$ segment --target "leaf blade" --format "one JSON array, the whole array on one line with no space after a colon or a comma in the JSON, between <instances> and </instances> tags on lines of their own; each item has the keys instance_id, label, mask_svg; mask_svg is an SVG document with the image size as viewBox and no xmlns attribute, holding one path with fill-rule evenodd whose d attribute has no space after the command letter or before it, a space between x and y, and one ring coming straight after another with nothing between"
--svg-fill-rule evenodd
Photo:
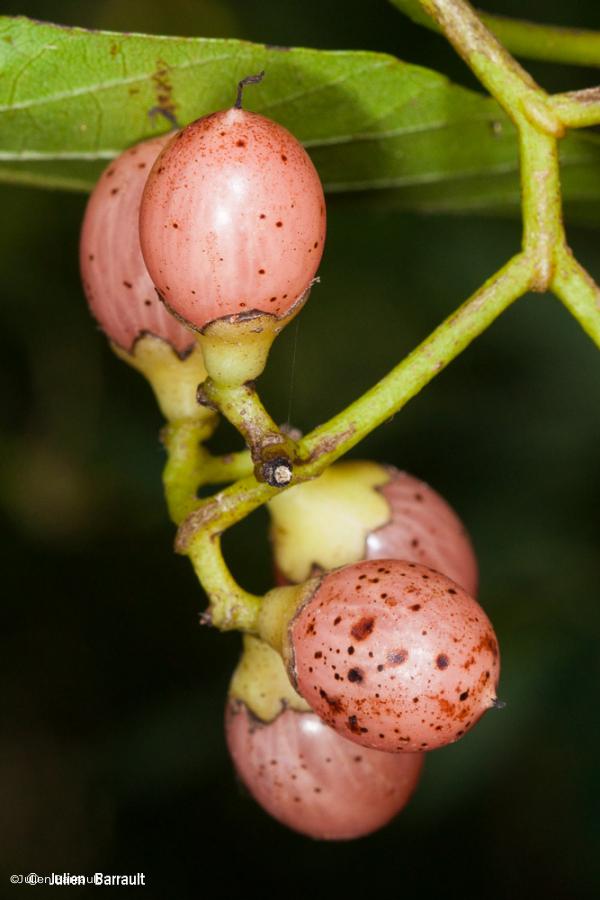
<instances>
[{"instance_id":1,"label":"leaf blade","mask_svg":"<svg viewBox=\"0 0 600 900\"><path fill-rule=\"evenodd\" d=\"M511 211L518 207L518 157L514 129L492 99L453 84L438 73L385 55L364 51L322 51L303 48L276 48L230 39L179 38L91 31L36 22L25 18L0 17L0 181L75 190L90 190L104 164L128 145L170 129L172 116L182 124L233 102L238 79L265 68L268 76L261 86L247 90L243 99L247 107L270 115L294 132L310 152L328 191L394 188L392 202L403 208L425 211ZM600 161L599 145L574 137L563 144L563 160L580 201L582 180L592 175ZM600 188L593 177L589 204L600 204Z\"/></svg>"}]
</instances>

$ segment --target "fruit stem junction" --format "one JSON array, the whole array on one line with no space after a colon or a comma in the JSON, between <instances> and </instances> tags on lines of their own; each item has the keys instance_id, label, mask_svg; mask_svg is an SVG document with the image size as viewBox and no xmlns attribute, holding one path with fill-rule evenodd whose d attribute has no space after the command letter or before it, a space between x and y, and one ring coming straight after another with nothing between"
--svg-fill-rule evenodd
<instances>
[{"instance_id":1,"label":"fruit stem junction","mask_svg":"<svg viewBox=\"0 0 600 900\"><path fill-rule=\"evenodd\" d=\"M600 288L575 258L567 242L563 225L558 143L568 128L600 123L600 98L597 91L550 97L510 55L465 0L393 0L402 10L431 18L510 117L519 134L523 231L522 249L378 383L348 407L296 443L288 442L261 404L253 385L204 383L202 399L220 410L245 437L255 466L255 475L250 474L248 457L230 470L241 478L208 499L197 500L190 486L212 467L196 439L189 439L185 431L166 445L171 455L165 471L165 485L172 515L180 524L176 542L178 551L189 556L200 581L209 596L212 621L219 627L253 631L261 599L244 591L235 582L221 555L220 534L290 485L315 478L374 429L396 413L455 358L516 300L529 291L553 291L600 348ZM240 104L243 85L260 79L260 75L240 81L238 100ZM270 464L272 473L256 467ZM293 479L288 465L293 460Z\"/></svg>"}]
</instances>

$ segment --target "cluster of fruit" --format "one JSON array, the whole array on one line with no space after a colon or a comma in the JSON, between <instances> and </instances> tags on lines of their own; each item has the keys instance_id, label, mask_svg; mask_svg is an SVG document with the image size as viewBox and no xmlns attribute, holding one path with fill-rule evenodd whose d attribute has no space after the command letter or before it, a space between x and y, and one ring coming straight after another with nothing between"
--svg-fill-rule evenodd
<instances>
[{"instance_id":1,"label":"cluster of fruit","mask_svg":"<svg viewBox=\"0 0 600 900\"><path fill-rule=\"evenodd\" d=\"M409 474L369 462L337 463L316 481L297 486L271 500L273 550L280 586L265 596L259 622L260 639L247 637L244 652L232 682L226 720L228 744L238 771L254 797L275 817L291 827L315 837L331 839L356 838L382 826L405 806L419 779L424 753L457 740L494 704L500 663L496 639L488 618L473 597L477 586L477 565L470 541L457 515L435 491Z\"/></svg>"},{"instance_id":2,"label":"cluster of fruit","mask_svg":"<svg viewBox=\"0 0 600 900\"><path fill-rule=\"evenodd\" d=\"M335 839L358 837L382 826L405 805L419 779L424 753L458 739L494 704L499 670L497 642L490 621L475 600L478 570L469 539L454 512L431 488L407 474L375 463L336 463L317 480L295 484L270 502L277 587L265 595L232 681L226 713L227 742L237 770L252 794L277 820L313 837ZM169 422L214 421L223 396L239 402L237 390L261 373L273 338L305 303L321 257L325 234L325 206L321 184L311 161L297 140L277 123L241 109L241 84L236 106L201 119L174 134L149 140L126 151L105 170L89 201L82 230L81 265L84 288L94 314L118 354L146 375ZM270 462L254 471L274 485L285 485L293 478L290 458L275 455L288 445L283 434L252 434L253 462ZM237 410L237 421L244 423L244 410Z\"/></svg>"}]
</instances>

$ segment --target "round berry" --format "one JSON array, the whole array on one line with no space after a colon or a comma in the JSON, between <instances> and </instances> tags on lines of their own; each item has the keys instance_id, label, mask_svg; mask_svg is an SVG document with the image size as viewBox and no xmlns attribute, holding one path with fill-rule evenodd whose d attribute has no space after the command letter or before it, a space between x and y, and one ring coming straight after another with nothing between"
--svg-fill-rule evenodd
<instances>
[{"instance_id":1,"label":"round berry","mask_svg":"<svg viewBox=\"0 0 600 900\"><path fill-rule=\"evenodd\" d=\"M144 190L140 218L141 246L150 275L166 304L182 319L200 331L223 317L245 318L262 313L278 318L286 317L305 296L321 259L325 234L325 205L321 182L309 157L295 137L278 123L258 114L235 108L209 114L186 127L166 147L154 165Z\"/></svg>"},{"instance_id":2,"label":"round berry","mask_svg":"<svg viewBox=\"0 0 600 900\"><path fill-rule=\"evenodd\" d=\"M125 151L104 170L88 201L82 227L80 245L80 262L83 285L92 313L108 337L121 349L131 353L137 340L144 334L151 334L164 340L181 356L190 352L195 343L194 334L174 318L160 301L145 265L140 248L138 226L140 202L148 174L157 156L171 136L164 135L141 143Z\"/></svg>"},{"instance_id":3,"label":"round berry","mask_svg":"<svg viewBox=\"0 0 600 900\"><path fill-rule=\"evenodd\" d=\"M389 467L390 479L378 489L388 504L390 511L389 521L380 528L372 531L367 535L365 559L396 558L419 563L439 571L459 584L472 596L476 595L478 584L478 566L471 541L462 523L450 505L431 487L408 473Z\"/></svg>"},{"instance_id":4,"label":"round berry","mask_svg":"<svg viewBox=\"0 0 600 900\"><path fill-rule=\"evenodd\" d=\"M423 762L423 753L391 754L357 746L341 737L313 713L286 709L270 722L258 720L240 700L230 699L226 711L226 733L227 743L238 774L254 798L272 816L290 828L316 839L341 840L356 838L370 833L383 826L405 806L418 782Z\"/></svg>"},{"instance_id":5,"label":"round berry","mask_svg":"<svg viewBox=\"0 0 600 900\"><path fill-rule=\"evenodd\" d=\"M171 138L168 134L132 146L112 162L102 174L88 202L81 232L80 261L83 284L91 311L110 340L115 351L122 359L144 374L153 387L162 411L168 420L214 418L214 413L196 403L196 387L207 378L204 361L194 333L178 321L161 302L146 268L139 243L139 208L146 178L159 152Z\"/></svg>"},{"instance_id":6,"label":"round berry","mask_svg":"<svg viewBox=\"0 0 600 900\"><path fill-rule=\"evenodd\" d=\"M499 670L499 651L492 625L483 610L460 586L431 568L398 560L369 560L338 569L297 588L281 587L266 595L261 613L260 634L283 654L294 687L316 713L343 736L369 747L390 751L432 750L457 740L495 703Z\"/></svg>"},{"instance_id":7,"label":"round berry","mask_svg":"<svg viewBox=\"0 0 600 900\"><path fill-rule=\"evenodd\" d=\"M446 501L428 485L411 475L395 468L366 461L346 461L332 466L319 478L299 485L276 496L269 504L272 521L271 536L277 572L282 582L300 583L316 572L335 568L364 559L394 558L421 563L437 570L456 581L474 597L477 589L477 562L469 537L459 518Z\"/></svg>"}]
</instances>

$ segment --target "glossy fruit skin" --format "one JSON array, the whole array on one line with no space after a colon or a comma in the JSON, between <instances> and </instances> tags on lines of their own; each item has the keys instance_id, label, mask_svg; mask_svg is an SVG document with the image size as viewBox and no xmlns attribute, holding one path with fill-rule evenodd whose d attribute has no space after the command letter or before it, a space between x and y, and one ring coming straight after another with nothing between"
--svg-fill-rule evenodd
<instances>
[{"instance_id":1,"label":"glossy fruit skin","mask_svg":"<svg viewBox=\"0 0 600 900\"><path fill-rule=\"evenodd\" d=\"M238 774L257 802L272 816L292 829L316 839L327 840L348 840L368 834L382 827L406 805L418 782L423 762L422 753L390 754L357 746L341 737L313 713L286 709L270 722L265 723L253 716L242 701L230 699L226 709L226 739Z\"/></svg>"},{"instance_id":2,"label":"glossy fruit skin","mask_svg":"<svg viewBox=\"0 0 600 900\"><path fill-rule=\"evenodd\" d=\"M367 537L365 559L396 558L418 563L437 570L458 583L472 596L476 596L478 584L478 566L471 541L460 519L443 497L427 484L406 472L389 467L391 477L388 482L376 489L384 496L390 507L390 520L386 525L370 533Z\"/></svg>"},{"instance_id":3,"label":"glossy fruit skin","mask_svg":"<svg viewBox=\"0 0 600 900\"><path fill-rule=\"evenodd\" d=\"M289 624L287 659L292 683L317 714L343 736L366 746L389 751L429 751L457 740L494 704L499 673L499 651L492 625L480 606L456 583L428 567L397 560L376 560L357 563L326 574Z\"/></svg>"},{"instance_id":4,"label":"glossy fruit skin","mask_svg":"<svg viewBox=\"0 0 600 900\"><path fill-rule=\"evenodd\" d=\"M146 178L157 156L171 136L164 135L141 143L125 151L104 170L87 204L80 238L80 266L84 290L92 313L110 340L123 350L131 353L138 338L146 333L164 339L180 356L185 356L195 344L194 334L174 318L160 301L143 259L138 236L139 207Z\"/></svg>"},{"instance_id":5,"label":"glossy fruit skin","mask_svg":"<svg viewBox=\"0 0 600 900\"><path fill-rule=\"evenodd\" d=\"M180 132L164 150L151 171L144 192L140 216L140 235L143 254L152 279L168 307L198 330L223 317L245 317L258 311L280 318L286 316L310 286L322 256L326 222L323 190L316 170L300 143L282 126L258 114L235 108L201 118Z\"/></svg>"},{"instance_id":6,"label":"glossy fruit skin","mask_svg":"<svg viewBox=\"0 0 600 900\"><path fill-rule=\"evenodd\" d=\"M299 583L314 574L366 559L396 558L429 566L453 579L475 598L478 584L478 567L472 544L460 519L447 502L431 487L416 477L394 467L367 461L353 460L336 463L317 479L298 485L274 498L269 504L272 520L271 537L275 562L276 584Z\"/></svg>"}]
</instances>

